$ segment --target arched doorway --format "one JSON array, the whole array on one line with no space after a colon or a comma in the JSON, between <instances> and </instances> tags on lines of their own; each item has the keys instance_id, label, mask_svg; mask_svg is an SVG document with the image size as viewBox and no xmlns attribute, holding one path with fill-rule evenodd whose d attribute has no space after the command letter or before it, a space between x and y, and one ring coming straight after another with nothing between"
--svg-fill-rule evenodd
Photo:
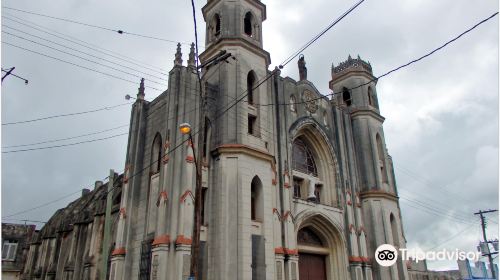
<instances>
[{"instance_id":1,"label":"arched doorway","mask_svg":"<svg viewBox=\"0 0 500 280\"><path fill-rule=\"evenodd\" d=\"M302 229L298 232L297 239L299 250L299 279L304 280L327 280L327 275L326 260L329 250L326 248L325 243L311 227L307 227Z\"/></svg>"}]
</instances>

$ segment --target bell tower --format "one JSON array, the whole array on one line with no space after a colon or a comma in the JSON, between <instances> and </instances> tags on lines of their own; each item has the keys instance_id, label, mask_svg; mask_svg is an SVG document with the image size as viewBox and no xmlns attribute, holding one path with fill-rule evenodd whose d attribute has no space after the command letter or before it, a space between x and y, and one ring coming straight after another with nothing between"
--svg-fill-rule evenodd
<instances>
[{"instance_id":1,"label":"bell tower","mask_svg":"<svg viewBox=\"0 0 500 280\"><path fill-rule=\"evenodd\" d=\"M386 148L383 126L384 118L380 113L376 88L376 80L373 74L371 64L358 57L354 59L349 56L347 60L336 66L332 66L332 79L330 83L330 87L336 95L336 101L342 113L348 145L352 147L352 155L351 162L355 162L352 173L353 190L359 197L361 204L361 213L365 222L366 231L371 234L366 237L368 257L372 258L373 272L374 279L408 279L408 273L405 263L399 258L397 265L386 267L378 266L374 258L374 254L377 247L383 244L390 244L397 248L406 248L406 242L401 221L399 202L393 168L392 160Z\"/></svg>"},{"instance_id":2,"label":"bell tower","mask_svg":"<svg viewBox=\"0 0 500 280\"><path fill-rule=\"evenodd\" d=\"M209 65L201 69L205 96L205 122L206 126L204 144L204 172L206 176L206 228L206 279L274 279L274 222L273 209L277 207L274 199L276 188L272 188L274 159L272 150L273 146L272 107L258 105L271 103L270 80L258 85L269 74L270 54L263 49L262 24L266 18L266 6L259 0L209 0L202 10L206 25L205 51L200 55L201 65ZM222 50L232 55L224 61L217 61Z\"/></svg>"}]
</instances>

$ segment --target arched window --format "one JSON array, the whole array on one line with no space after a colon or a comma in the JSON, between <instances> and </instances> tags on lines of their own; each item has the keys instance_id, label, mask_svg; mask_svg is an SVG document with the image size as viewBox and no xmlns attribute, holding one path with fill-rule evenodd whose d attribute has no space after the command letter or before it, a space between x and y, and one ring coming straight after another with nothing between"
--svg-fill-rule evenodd
<instances>
[{"instance_id":1,"label":"arched window","mask_svg":"<svg viewBox=\"0 0 500 280\"><path fill-rule=\"evenodd\" d=\"M244 18L244 33L249 36L251 37L253 34L253 26L252 28L253 22L253 16L251 12L247 12Z\"/></svg>"},{"instance_id":2,"label":"arched window","mask_svg":"<svg viewBox=\"0 0 500 280\"><path fill-rule=\"evenodd\" d=\"M372 97L373 93L372 92L372 88L370 87L368 87L368 97L369 105L371 106L375 105L373 103Z\"/></svg>"},{"instance_id":3,"label":"arched window","mask_svg":"<svg viewBox=\"0 0 500 280\"><path fill-rule=\"evenodd\" d=\"M378 151L379 165L381 173L382 179L382 183L388 183L387 168L386 170L385 161L384 150L381 138L379 134L377 133L376 137L377 151Z\"/></svg>"},{"instance_id":4,"label":"arched window","mask_svg":"<svg viewBox=\"0 0 500 280\"><path fill-rule=\"evenodd\" d=\"M306 174L311 174L316 177L318 177L317 167L312 153L308 146L304 142L302 139L298 138L293 142L292 157L292 161L293 169Z\"/></svg>"},{"instance_id":5,"label":"arched window","mask_svg":"<svg viewBox=\"0 0 500 280\"><path fill-rule=\"evenodd\" d=\"M249 72L247 76L247 90L248 96L247 94L248 102L249 104L253 105L254 103L254 85L256 80L255 73L253 70Z\"/></svg>"},{"instance_id":6,"label":"arched window","mask_svg":"<svg viewBox=\"0 0 500 280\"><path fill-rule=\"evenodd\" d=\"M290 109L292 112L296 112L296 100L294 96L292 95L291 94L290 101Z\"/></svg>"},{"instance_id":7,"label":"arched window","mask_svg":"<svg viewBox=\"0 0 500 280\"><path fill-rule=\"evenodd\" d=\"M161 144L162 146L161 135L157 133L154 139L152 148L151 157L151 163L152 169L153 167L152 173L157 173L160 171L161 163Z\"/></svg>"},{"instance_id":8,"label":"arched window","mask_svg":"<svg viewBox=\"0 0 500 280\"><path fill-rule=\"evenodd\" d=\"M349 106L352 104L352 100L350 91L349 91L345 86L342 91L343 100L346 105Z\"/></svg>"},{"instance_id":9,"label":"arched window","mask_svg":"<svg viewBox=\"0 0 500 280\"><path fill-rule=\"evenodd\" d=\"M262 222L263 220L263 208L262 187L262 183L260 179L256 176L252 179L251 186L251 199L250 203L251 207L250 212L251 210L251 220L253 221L257 221Z\"/></svg>"},{"instance_id":10,"label":"arched window","mask_svg":"<svg viewBox=\"0 0 500 280\"><path fill-rule=\"evenodd\" d=\"M395 247L399 247L400 246L399 241L399 237L397 228L397 224L396 220L394 216L395 215L391 213L390 216L390 221L392 236L393 240L393 244Z\"/></svg>"}]
</instances>

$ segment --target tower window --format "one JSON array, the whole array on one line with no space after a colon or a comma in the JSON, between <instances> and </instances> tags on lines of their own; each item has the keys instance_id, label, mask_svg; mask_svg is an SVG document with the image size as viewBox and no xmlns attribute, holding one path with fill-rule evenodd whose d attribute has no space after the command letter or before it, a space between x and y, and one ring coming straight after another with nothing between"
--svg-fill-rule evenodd
<instances>
[{"instance_id":1,"label":"tower window","mask_svg":"<svg viewBox=\"0 0 500 280\"><path fill-rule=\"evenodd\" d=\"M370 87L368 87L368 97L369 105L372 106L373 106L373 101L372 96L373 92L372 94L372 88Z\"/></svg>"},{"instance_id":2,"label":"tower window","mask_svg":"<svg viewBox=\"0 0 500 280\"><path fill-rule=\"evenodd\" d=\"M263 220L263 211L262 190L262 183L256 175L251 182L250 211L251 220L254 221L258 221L262 222Z\"/></svg>"},{"instance_id":3,"label":"tower window","mask_svg":"<svg viewBox=\"0 0 500 280\"><path fill-rule=\"evenodd\" d=\"M352 102L351 94L349 90L345 87L344 87L342 92L343 92L342 94L344 103L348 106L351 106Z\"/></svg>"},{"instance_id":4,"label":"tower window","mask_svg":"<svg viewBox=\"0 0 500 280\"><path fill-rule=\"evenodd\" d=\"M379 165L382 178L382 183L388 183L388 179L387 172L385 164L385 159L384 150L381 138L379 134L376 135L377 152L378 150Z\"/></svg>"},{"instance_id":5,"label":"tower window","mask_svg":"<svg viewBox=\"0 0 500 280\"><path fill-rule=\"evenodd\" d=\"M251 12L247 12L244 19L244 33L249 36L251 37L253 32L252 27L253 20L253 16L252 16Z\"/></svg>"},{"instance_id":6,"label":"tower window","mask_svg":"<svg viewBox=\"0 0 500 280\"><path fill-rule=\"evenodd\" d=\"M216 37L220 35L221 31L221 20L219 14L215 14L214 17L213 22L214 28L215 26L214 34Z\"/></svg>"},{"instance_id":7,"label":"tower window","mask_svg":"<svg viewBox=\"0 0 500 280\"><path fill-rule=\"evenodd\" d=\"M256 135L256 127L257 117L252 115L248 115L248 133L252 135Z\"/></svg>"},{"instance_id":8,"label":"tower window","mask_svg":"<svg viewBox=\"0 0 500 280\"><path fill-rule=\"evenodd\" d=\"M248 103L251 105L255 104L254 103L254 88L255 80L256 80L254 71L250 71L247 76L247 93Z\"/></svg>"}]
</instances>

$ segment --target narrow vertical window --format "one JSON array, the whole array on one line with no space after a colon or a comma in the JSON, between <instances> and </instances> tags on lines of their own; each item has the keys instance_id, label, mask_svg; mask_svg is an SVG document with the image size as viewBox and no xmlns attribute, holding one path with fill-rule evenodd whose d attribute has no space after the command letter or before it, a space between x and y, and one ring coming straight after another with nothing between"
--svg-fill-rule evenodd
<instances>
[{"instance_id":1,"label":"narrow vertical window","mask_svg":"<svg viewBox=\"0 0 500 280\"><path fill-rule=\"evenodd\" d=\"M250 71L247 76L247 94L248 104L253 105L254 103L255 96L254 95L254 88L255 80L256 80L254 71Z\"/></svg>"},{"instance_id":2,"label":"narrow vertical window","mask_svg":"<svg viewBox=\"0 0 500 280\"><path fill-rule=\"evenodd\" d=\"M252 27L253 21L253 17L251 13L252 12L247 12L244 18L244 33L249 36L251 37L253 32Z\"/></svg>"},{"instance_id":3,"label":"narrow vertical window","mask_svg":"<svg viewBox=\"0 0 500 280\"><path fill-rule=\"evenodd\" d=\"M382 179L382 183L388 183L388 179L387 172L385 164L385 159L384 150L381 138L379 134L377 134L376 136L377 152L378 150L379 165L381 173Z\"/></svg>"},{"instance_id":4,"label":"narrow vertical window","mask_svg":"<svg viewBox=\"0 0 500 280\"><path fill-rule=\"evenodd\" d=\"M215 26L215 35L216 37L220 35L221 29L221 20L219 15L217 14L215 14L214 22Z\"/></svg>"},{"instance_id":5,"label":"narrow vertical window","mask_svg":"<svg viewBox=\"0 0 500 280\"><path fill-rule=\"evenodd\" d=\"M373 93L372 92L372 88L370 87L368 87L368 94L367 92L369 104L371 106L373 106L373 101L372 97Z\"/></svg>"},{"instance_id":6,"label":"narrow vertical window","mask_svg":"<svg viewBox=\"0 0 500 280\"><path fill-rule=\"evenodd\" d=\"M206 225L206 217L205 219L206 211L206 204L207 190L209 189L205 188L202 188L202 192L201 199L202 199L201 206L202 204L201 213L201 225Z\"/></svg>"},{"instance_id":7,"label":"narrow vertical window","mask_svg":"<svg viewBox=\"0 0 500 280\"><path fill-rule=\"evenodd\" d=\"M250 199L250 216L252 221L257 221L262 222L263 220L263 212L262 189L262 184L260 180L256 175L251 182L250 191L251 192Z\"/></svg>"},{"instance_id":8,"label":"narrow vertical window","mask_svg":"<svg viewBox=\"0 0 500 280\"><path fill-rule=\"evenodd\" d=\"M160 171L161 163L161 157L162 159L161 152L161 147L162 143L161 136L158 132L154 138L153 145L151 155L151 165L153 168L152 173L155 174L159 172Z\"/></svg>"},{"instance_id":9,"label":"narrow vertical window","mask_svg":"<svg viewBox=\"0 0 500 280\"><path fill-rule=\"evenodd\" d=\"M349 91L345 86L342 91L343 100L346 105L349 106L352 104L352 100L350 91Z\"/></svg>"},{"instance_id":10,"label":"narrow vertical window","mask_svg":"<svg viewBox=\"0 0 500 280\"><path fill-rule=\"evenodd\" d=\"M393 214L391 212L390 216L391 232L392 232L393 244L396 248L400 246L399 241L399 237L398 233L396 220Z\"/></svg>"},{"instance_id":11,"label":"narrow vertical window","mask_svg":"<svg viewBox=\"0 0 500 280\"><path fill-rule=\"evenodd\" d=\"M303 180L304 179L300 179L295 177L293 179L294 197L295 198L301 198L301 188Z\"/></svg>"},{"instance_id":12,"label":"narrow vertical window","mask_svg":"<svg viewBox=\"0 0 500 280\"><path fill-rule=\"evenodd\" d=\"M292 95L291 94L290 101L290 109L292 112L296 112L296 105L295 107L296 100L294 96Z\"/></svg>"},{"instance_id":13,"label":"narrow vertical window","mask_svg":"<svg viewBox=\"0 0 500 280\"><path fill-rule=\"evenodd\" d=\"M255 136L256 134L256 127L257 117L252 115L248 115L248 133Z\"/></svg>"}]
</instances>

